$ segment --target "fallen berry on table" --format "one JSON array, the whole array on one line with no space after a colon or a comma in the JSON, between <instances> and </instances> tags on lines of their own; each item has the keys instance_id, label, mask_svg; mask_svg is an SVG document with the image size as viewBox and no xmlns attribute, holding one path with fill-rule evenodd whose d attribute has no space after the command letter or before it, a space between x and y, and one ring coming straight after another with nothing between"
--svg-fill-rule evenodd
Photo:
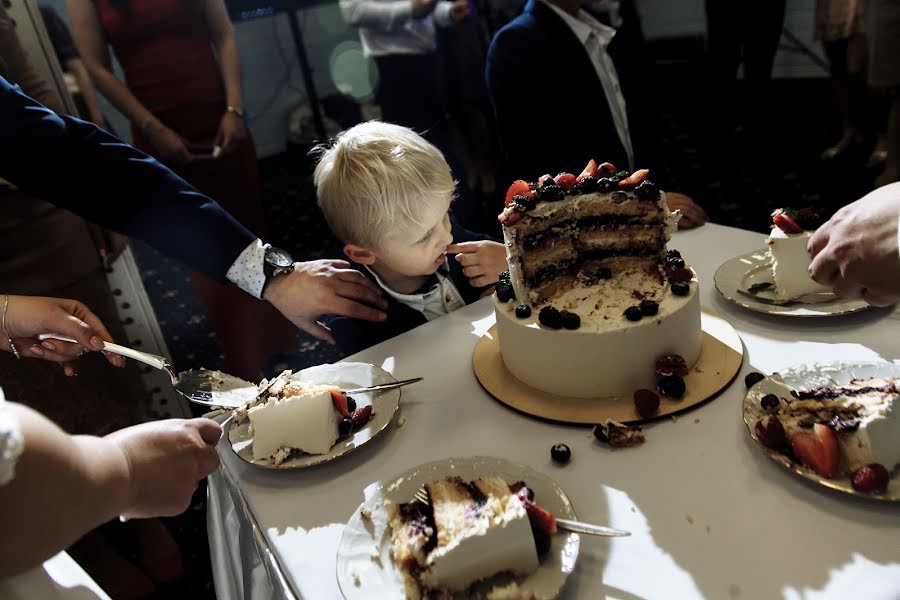
<instances>
[{"instance_id":1,"label":"fallen berry on table","mask_svg":"<svg viewBox=\"0 0 900 600\"><path fill-rule=\"evenodd\" d=\"M563 464L568 463L571 457L571 450L567 445L560 443L551 446L551 457L554 462Z\"/></svg>"}]
</instances>

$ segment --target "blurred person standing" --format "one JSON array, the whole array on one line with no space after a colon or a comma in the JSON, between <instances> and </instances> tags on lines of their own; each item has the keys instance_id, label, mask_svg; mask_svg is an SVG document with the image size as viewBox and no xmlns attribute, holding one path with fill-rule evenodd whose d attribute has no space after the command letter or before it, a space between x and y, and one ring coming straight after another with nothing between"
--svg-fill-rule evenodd
<instances>
[{"instance_id":1,"label":"blurred person standing","mask_svg":"<svg viewBox=\"0 0 900 600\"><path fill-rule=\"evenodd\" d=\"M900 3L896 0L866 0L865 9L865 22L869 53L869 85L878 91L887 95L889 102L886 161L884 169L875 182L876 188L900 180Z\"/></svg>"},{"instance_id":2,"label":"blurred person standing","mask_svg":"<svg viewBox=\"0 0 900 600\"><path fill-rule=\"evenodd\" d=\"M266 235L255 146L246 125L240 77L240 63L233 29L223 0L180 1L176 0L65 0L78 48L99 91L131 121L134 146L161 160L201 192L216 199L235 218L259 236ZM234 286L221 285L199 272L192 272L195 285L208 310L225 354L225 371L251 381L258 380L267 357L294 346L296 329L270 306L247 295ZM125 73L126 85L113 74L108 45L112 48Z\"/></svg>"}]
</instances>

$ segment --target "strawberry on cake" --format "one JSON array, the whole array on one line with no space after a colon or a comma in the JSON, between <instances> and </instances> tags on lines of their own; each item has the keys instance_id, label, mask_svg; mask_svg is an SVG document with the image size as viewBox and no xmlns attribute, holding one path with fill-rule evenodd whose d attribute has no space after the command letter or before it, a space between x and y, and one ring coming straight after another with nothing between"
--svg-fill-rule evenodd
<instances>
[{"instance_id":1,"label":"strawberry on cake","mask_svg":"<svg viewBox=\"0 0 900 600\"><path fill-rule=\"evenodd\" d=\"M646 168L630 173L591 160L578 177L568 173L542 177L536 182L515 181L507 192L506 207L499 217L502 224L509 271L501 276L494 298L499 344L505 366L516 378L535 389L557 395L584 398L632 395L633 390L655 386L654 360L663 355L682 356L689 369L698 361L701 347L700 308L697 279L677 250L667 250L666 244L675 228L680 214L669 211L664 193L650 180Z\"/></svg>"}]
</instances>

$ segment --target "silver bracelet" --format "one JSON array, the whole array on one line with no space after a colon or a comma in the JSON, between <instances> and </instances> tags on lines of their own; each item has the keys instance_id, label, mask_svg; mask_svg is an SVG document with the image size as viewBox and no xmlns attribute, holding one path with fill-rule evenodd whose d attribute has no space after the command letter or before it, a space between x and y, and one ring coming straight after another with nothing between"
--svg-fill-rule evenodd
<instances>
[{"instance_id":1,"label":"silver bracelet","mask_svg":"<svg viewBox=\"0 0 900 600\"><path fill-rule=\"evenodd\" d=\"M2 322L0 322L0 328L2 328L3 332L6 337L12 353L16 359L21 359L21 356L12 339L7 329L6 322L9 303L9 294L5 294L4 306L2 316Z\"/></svg>"}]
</instances>

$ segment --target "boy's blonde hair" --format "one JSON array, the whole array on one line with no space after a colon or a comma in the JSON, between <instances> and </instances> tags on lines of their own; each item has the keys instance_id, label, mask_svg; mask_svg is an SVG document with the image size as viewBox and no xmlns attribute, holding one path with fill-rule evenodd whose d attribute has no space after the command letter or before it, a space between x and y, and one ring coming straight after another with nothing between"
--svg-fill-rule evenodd
<instances>
[{"instance_id":1,"label":"boy's blonde hair","mask_svg":"<svg viewBox=\"0 0 900 600\"><path fill-rule=\"evenodd\" d=\"M332 231L341 241L371 248L377 247L393 230L419 224L423 203L453 198L455 186L448 164L438 149L409 128L377 121L371 121L353 127L338 135L331 147L319 149L322 154L314 174L318 203Z\"/></svg>"}]
</instances>

